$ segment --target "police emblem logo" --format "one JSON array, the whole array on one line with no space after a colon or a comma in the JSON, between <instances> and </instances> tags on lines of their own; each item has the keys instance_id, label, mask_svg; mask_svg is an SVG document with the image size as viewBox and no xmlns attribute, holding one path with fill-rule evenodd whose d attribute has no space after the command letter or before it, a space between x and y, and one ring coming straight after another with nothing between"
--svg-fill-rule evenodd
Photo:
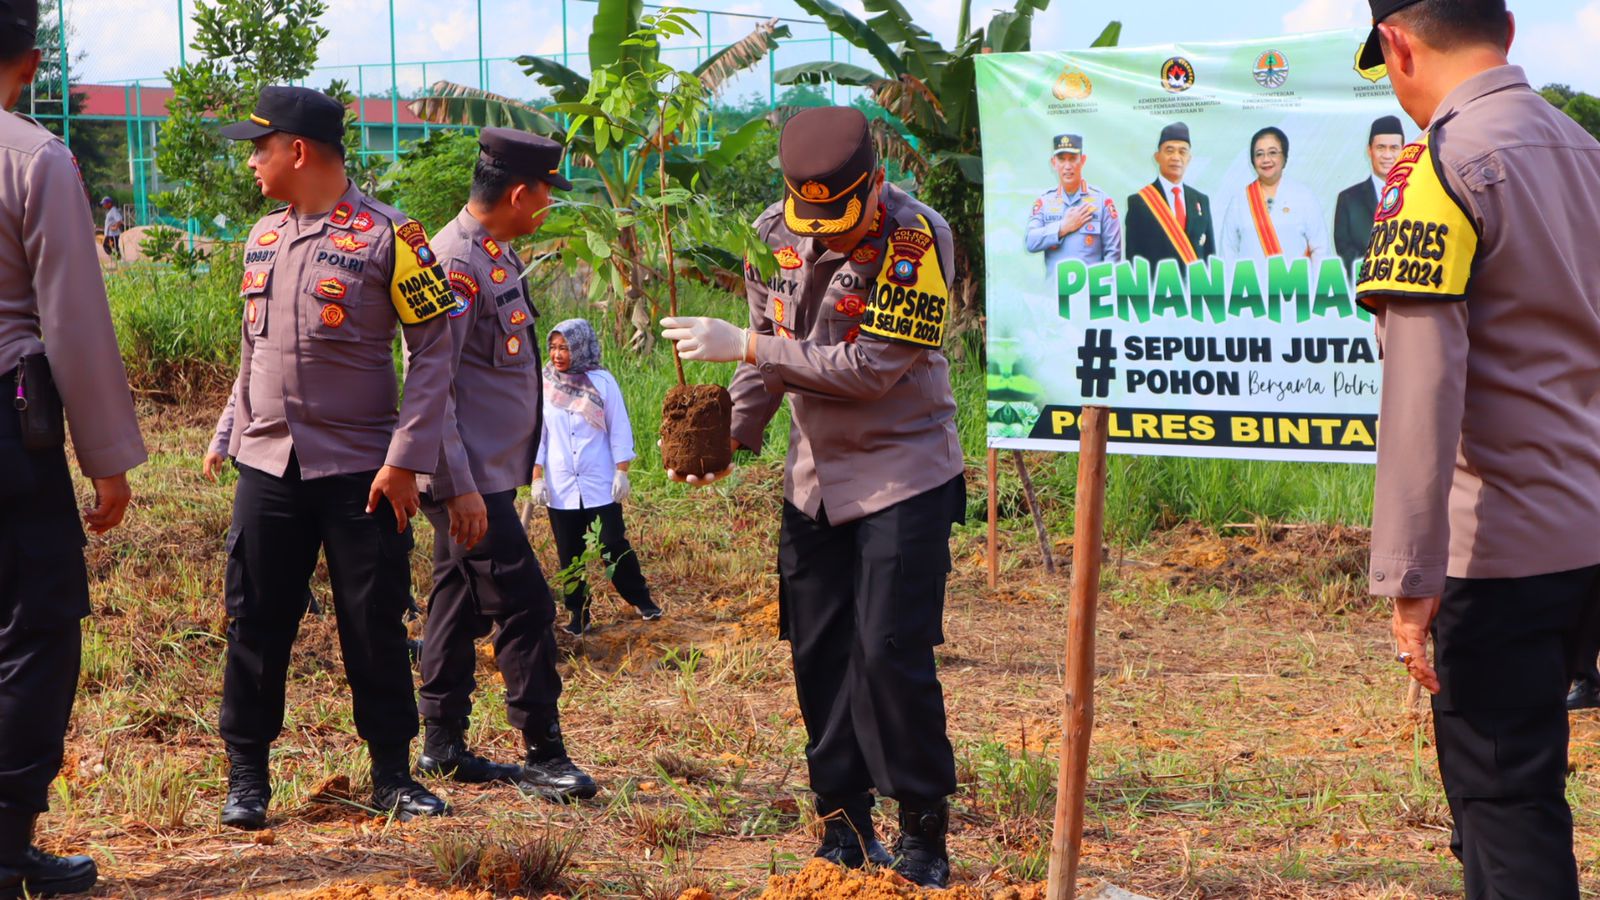
<instances>
[{"instance_id":1,"label":"police emblem logo","mask_svg":"<svg viewBox=\"0 0 1600 900\"><path fill-rule=\"evenodd\" d=\"M494 283L499 284L503 283L507 280L508 274L504 268L500 267L495 267L490 274L491 279Z\"/></svg>"},{"instance_id":2,"label":"police emblem logo","mask_svg":"<svg viewBox=\"0 0 1600 900\"><path fill-rule=\"evenodd\" d=\"M1104 206L1107 213L1112 219L1118 219L1118 212L1113 200L1108 196L1104 201Z\"/></svg>"},{"instance_id":3,"label":"police emblem logo","mask_svg":"<svg viewBox=\"0 0 1600 900\"><path fill-rule=\"evenodd\" d=\"M446 312L448 318L458 318L465 314L470 310L472 303L471 298L458 292L455 295L455 305Z\"/></svg>"},{"instance_id":4,"label":"police emblem logo","mask_svg":"<svg viewBox=\"0 0 1600 900\"><path fill-rule=\"evenodd\" d=\"M808 181L800 187L799 192L803 199L814 202L819 202L826 201L830 193L827 187L818 182L812 181Z\"/></svg>"},{"instance_id":5,"label":"police emblem logo","mask_svg":"<svg viewBox=\"0 0 1600 900\"><path fill-rule=\"evenodd\" d=\"M505 342L506 355L515 356L519 355L522 349L522 341L520 337L513 335L507 338Z\"/></svg>"},{"instance_id":6,"label":"police emblem logo","mask_svg":"<svg viewBox=\"0 0 1600 900\"><path fill-rule=\"evenodd\" d=\"M915 261L908 259L896 259L893 264L891 271L890 280L903 285L909 285L915 283L917 266Z\"/></svg>"},{"instance_id":7,"label":"police emblem logo","mask_svg":"<svg viewBox=\"0 0 1600 900\"><path fill-rule=\"evenodd\" d=\"M859 295L847 295L835 303L835 311L849 317L859 317L865 312L866 306L865 302Z\"/></svg>"},{"instance_id":8,"label":"police emblem logo","mask_svg":"<svg viewBox=\"0 0 1600 900\"><path fill-rule=\"evenodd\" d=\"M263 234L259 237L257 242L259 246L269 246L277 242L280 237L279 233L274 229Z\"/></svg>"},{"instance_id":9,"label":"police emblem logo","mask_svg":"<svg viewBox=\"0 0 1600 900\"><path fill-rule=\"evenodd\" d=\"M251 324L256 323L258 316L258 309L256 300L252 299L247 302L246 313L247 321Z\"/></svg>"},{"instance_id":10,"label":"police emblem logo","mask_svg":"<svg viewBox=\"0 0 1600 900\"><path fill-rule=\"evenodd\" d=\"M1405 182L1401 180L1387 184L1382 194L1379 206L1374 218L1375 223L1385 221L1397 215L1403 207Z\"/></svg>"},{"instance_id":11,"label":"police emblem logo","mask_svg":"<svg viewBox=\"0 0 1600 900\"><path fill-rule=\"evenodd\" d=\"M510 324L514 326L518 326L524 323L528 317L524 311L520 310L513 310L509 318Z\"/></svg>"},{"instance_id":12,"label":"police emblem logo","mask_svg":"<svg viewBox=\"0 0 1600 900\"><path fill-rule=\"evenodd\" d=\"M1254 79L1261 87L1273 89L1282 87L1287 81L1289 68L1286 56L1275 48L1261 54L1256 58L1252 71Z\"/></svg>"},{"instance_id":13,"label":"police emblem logo","mask_svg":"<svg viewBox=\"0 0 1600 900\"><path fill-rule=\"evenodd\" d=\"M1087 75L1080 70L1069 67L1058 76L1052 87L1052 94L1058 101L1081 100L1086 99L1092 94L1093 86L1092 82Z\"/></svg>"},{"instance_id":14,"label":"police emblem logo","mask_svg":"<svg viewBox=\"0 0 1600 900\"><path fill-rule=\"evenodd\" d=\"M499 244L491 238L485 237L482 242L482 245L485 250L492 258L497 259L501 257L503 252Z\"/></svg>"},{"instance_id":15,"label":"police emblem logo","mask_svg":"<svg viewBox=\"0 0 1600 900\"><path fill-rule=\"evenodd\" d=\"M244 273L239 290L242 293L246 291L250 288L252 281L252 273L248 272Z\"/></svg>"},{"instance_id":16,"label":"police emblem logo","mask_svg":"<svg viewBox=\"0 0 1600 900\"><path fill-rule=\"evenodd\" d=\"M330 243L337 249L344 252L355 252L368 247L369 243L358 240L353 235L346 233L338 233L330 236Z\"/></svg>"},{"instance_id":17,"label":"police emblem logo","mask_svg":"<svg viewBox=\"0 0 1600 900\"><path fill-rule=\"evenodd\" d=\"M474 299L479 292L479 285L469 274L450 270L447 277L453 289L458 293Z\"/></svg>"},{"instance_id":18,"label":"police emblem logo","mask_svg":"<svg viewBox=\"0 0 1600 900\"><path fill-rule=\"evenodd\" d=\"M351 205L347 203L340 203L335 208L330 215L329 221L333 224L339 226L347 225L351 221L354 211Z\"/></svg>"},{"instance_id":19,"label":"police emblem logo","mask_svg":"<svg viewBox=\"0 0 1600 900\"><path fill-rule=\"evenodd\" d=\"M793 269L800 268L803 263L796 250L792 245L778 250L774 254L777 261L781 268L786 269Z\"/></svg>"},{"instance_id":20,"label":"police emblem logo","mask_svg":"<svg viewBox=\"0 0 1600 900\"><path fill-rule=\"evenodd\" d=\"M859 325L855 325L843 336L843 341L847 343L854 343L858 339L861 329Z\"/></svg>"},{"instance_id":21,"label":"police emblem logo","mask_svg":"<svg viewBox=\"0 0 1600 900\"><path fill-rule=\"evenodd\" d=\"M1090 234L1085 234L1083 241L1085 248L1094 246L1095 240L1094 235Z\"/></svg>"},{"instance_id":22,"label":"police emblem logo","mask_svg":"<svg viewBox=\"0 0 1600 900\"><path fill-rule=\"evenodd\" d=\"M1173 57L1166 60L1162 65L1160 72L1161 84L1168 93L1179 93L1187 91L1194 85L1196 78L1196 72L1190 61L1183 57Z\"/></svg>"},{"instance_id":23,"label":"police emblem logo","mask_svg":"<svg viewBox=\"0 0 1600 900\"><path fill-rule=\"evenodd\" d=\"M395 233L404 243L411 247L419 263L425 267L432 266L436 260L428 244L427 235L421 224L413 220L407 222L398 228Z\"/></svg>"},{"instance_id":24,"label":"police emblem logo","mask_svg":"<svg viewBox=\"0 0 1600 900\"><path fill-rule=\"evenodd\" d=\"M333 300L343 299L347 294L347 284L342 280L335 277L329 277L320 280L316 285L315 292L317 296Z\"/></svg>"},{"instance_id":25,"label":"police emblem logo","mask_svg":"<svg viewBox=\"0 0 1600 900\"><path fill-rule=\"evenodd\" d=\"M258 289L265 287L268 279L268 272L264 270L256 272L251 286Z\"/></svg>"},{"instance_id":26,"label":"police emblem logo","mask_svg":"<svg viewBox=\"0 0 1600 900\"><path fill-rule=\"evenodd\" d=\"M371 215L367 212L363 211L355 216L351 222L351 226L354 230L365 233L371 230L375 223Z\"/></svg>"},{"instance_id":27,"label":"police emblem logo","mask_svg":"<svg viewBox=\"0 0 1600 900\"><path fill-rule=\"evenodd\" d=\"M329 328L340 328L346 320L346 314L342 306L334 303L330 303L323 306L320 317L322 322Z\"/></svg>"},{"instance_id":28,"label":"police emblem logo","mask_svg":"<svg viewBox=\"0 0 1600 900\"><path fill-rule=\"evenodd\" d=\"M852 252L851 257L852 261L859 265L868 265L877 260L879 256L880 252L878 248L864 244L859 246Z\"/></svg>"}]
</instances>

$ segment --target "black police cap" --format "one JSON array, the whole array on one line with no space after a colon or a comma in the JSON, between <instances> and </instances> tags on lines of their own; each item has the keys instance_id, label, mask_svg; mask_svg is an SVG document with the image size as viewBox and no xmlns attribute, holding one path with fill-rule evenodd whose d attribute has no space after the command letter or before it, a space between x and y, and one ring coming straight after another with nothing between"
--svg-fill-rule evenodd
<instances>
[{"instance_id":1,"label":"black police cap","mask_svg":"<svg viewBox=\"0 0 1600 900\"><path fill-rule=\"evenodd\" d=\"M1377 25L1394 13L1416 4L1422 0L1369 0L1372 17L1372 28L1361 53L1358 58L1358 66L1362 69L1370 69L1384 64L1380 37Z\"/></svg>"},{"instance_id":2,"label":"black police cap","mask_svg":"<svg viewBox=\"0 0 1600 900\"><path fill-rule=\"evenodd\" d=\"M481 154L493 164L525 179L543 181L560 190L570 190L573 184L560 173L563 149L561 144L549 138L513 129L493 127L483 129L479 136Z\"/></svg>"},{"instance_id":3,"label":"black police cap","mask_svg":"<svg viewBox=\"0 0 1600 900\"><path fill-rule=\"evenodd\" d=\"M316 90L286 86L269 86L264 88L249 119L222 127L221 134L230 141L251 140L279 131L333 144L342 143L344 131L345 108L340 102Z\"/></svg>"},{"instance_id":4,"label":"black police cap","mask_svg":"<svg viewBox=\"0 0 1600 900\"><path fill-rule=\"evenodd\" d=\"M36 36L37 32L39 9L38 0L0 0L0 32L13 33L20 32L29 36Z\"/></svg>"},{"instance_id":5,"label":"black police cap","mask_svg":"<svg viewBox=\"0 0 1600 900\"><path fill-rule=\"evenodd\" d=\"M788 119L779 138L779 164L786 185L785 224L795 234L825 237L850 232L861 220L878 165L869 122L860 111L850 107L832 106L804 109Z\"/></svg>"}]
</instances>

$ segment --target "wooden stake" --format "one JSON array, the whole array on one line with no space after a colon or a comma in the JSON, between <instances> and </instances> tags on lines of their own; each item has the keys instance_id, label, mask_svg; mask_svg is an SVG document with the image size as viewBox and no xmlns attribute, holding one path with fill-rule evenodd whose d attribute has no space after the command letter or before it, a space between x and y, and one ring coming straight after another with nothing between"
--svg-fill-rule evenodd
<instances>
[{"instance_id":1,"label":"wooden stake","mask_svg":"<svg viewBox=\"0 0 1600 900\"><path fill-rule=\"evenodd\" d=\"M992 447L987 450L987 499L988 521L987 544L988 585L992 589L997 588L998 575L997 498L997 481L998 451Z\"/></svg>"},{"instance_id":2,"label":"wooden stake","mask_svg":"<svg viewBox=\"0 0 1600 900\"><path fill-rule=\"evenodd\" d=\"M1107 408L1087 405L1081 412L1072 576L1066 654L1066 678L1062 709L1062 738L1053 834L1051 844L1046 900L1071 900L1075 897L1086 797L1088 759L1093 720L1096 609L1102 555L1106 477Z\"/></svg>"},{"instance_id":3,"label":"wooden stake","mask_svg":"<svg viewBox=\"0 0 1600 900\"><path fill-rule=\"evenodd\" d=\"M1014 460L1025 494L1036 531L1046 572L1053 575L1056 569L1047 530L1038 502L1034 485L1026 467L1023 455L1020 450L1013 450Z\"/></svg>"}]
</instances>

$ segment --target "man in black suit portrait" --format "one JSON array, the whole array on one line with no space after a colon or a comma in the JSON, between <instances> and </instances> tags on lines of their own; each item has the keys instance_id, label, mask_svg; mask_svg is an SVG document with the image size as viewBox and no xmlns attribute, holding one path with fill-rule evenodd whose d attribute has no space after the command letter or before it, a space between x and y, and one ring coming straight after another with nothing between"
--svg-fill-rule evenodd
<instances>
[{"instance_id":1,"label":"man in black suit portrait","mask_svg":"<svg viewBox=\"0 0 1600 900\"><path fill-rule=\"evenodd\" d=\"M1158 178L1128 199L1124 258L1145 257L1153 268L1163 259L1177 259L1183 264L1209 258L1216 251L1209 197L1182 181L1191 157L1190 131L1184 123L1176 122L1166 126L1161 133L1154 159L1158 167Z\"/></svg>"},{"instance_id":2,"label":"man in black suit portrait","mask_svg":"<svg viewBox=\"0 0 1600 900\"><path fill-rule=\"evenodd\" d=\"M1369 176L1342 191L1337 198L1333 227L1335 250L1347 269L1364 257L1376 210L1388 173L1396 161L1404 145L1404 132L1399 118L1391 115L1378 118L1371 124L1367 154L1371 170Z\"/></svg>"}]
</instances>

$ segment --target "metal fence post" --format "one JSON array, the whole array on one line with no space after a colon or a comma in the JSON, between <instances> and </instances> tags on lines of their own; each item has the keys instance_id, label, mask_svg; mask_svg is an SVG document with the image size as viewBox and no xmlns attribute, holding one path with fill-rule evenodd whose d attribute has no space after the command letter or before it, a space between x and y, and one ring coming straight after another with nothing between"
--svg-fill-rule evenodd
<instances>
[{"instance_id":1,"label":"metal fence post","mask_svg":"<svg viewBox=\"0 0 1600 900\"><path fill-rule=\"evenodd\" d=\"M398 160L399 151L398 144L398 96L397 51L394 8L394 0L389 0L388 6L391 53L390 65L391 73L391 86L390 90L391 108L391 160Z\"/></svg>"},{"instance_id":2,"label":"metal fence post","mask_svg":"<svg viewBox=\"0 0 1600 900\"><path fill-rule=\"evenodd\" d=\"M71 143L71 101L69 81L67 42L67 20L65 15L64 0L58 0L58 42L61 73L60 77L62 112L62 123L63 141L70 149Z\"/></svg>"}]
</instances>

